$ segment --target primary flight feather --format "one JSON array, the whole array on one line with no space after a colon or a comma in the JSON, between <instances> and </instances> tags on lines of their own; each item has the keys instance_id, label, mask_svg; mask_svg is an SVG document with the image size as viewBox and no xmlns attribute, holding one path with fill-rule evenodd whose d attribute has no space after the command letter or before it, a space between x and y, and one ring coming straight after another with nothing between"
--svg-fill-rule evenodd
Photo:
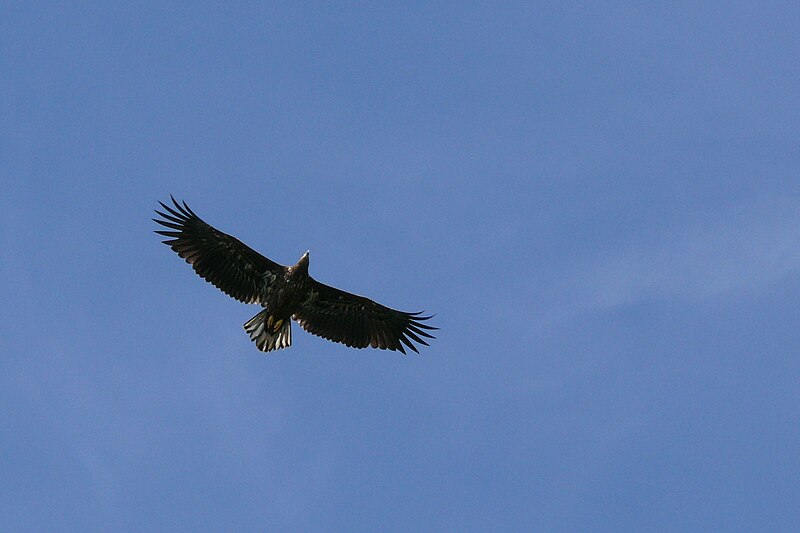
<instances>
[{"instance_id":1,"label":"primary flight feather","mask_svg":"<svg viewBox=\"0 0 800 533\"><path fill-rule=\"evenodd\" d=\"M197 216L185 202L179 203L172 197L173 208L159 201L165 212L155 210L161 218L152 220L169 229L155 232L171 239L163 241L192 267L197 274L230 296L244 303L261 305L264 309L244 324L244 328L259 350L266 352L291 346L291 319L295 320L309 333L355 348L371 347L405 352L405 346L418 353L415 343L428 346L426 339L434 338L428 331L438 329L425 323L431 316L394 310L361 296L355 295L318 282L308 275L309 257L308 251L291 267L281 265L263 256L237 239L212 227Z\"/></svg>"}]
</instances>

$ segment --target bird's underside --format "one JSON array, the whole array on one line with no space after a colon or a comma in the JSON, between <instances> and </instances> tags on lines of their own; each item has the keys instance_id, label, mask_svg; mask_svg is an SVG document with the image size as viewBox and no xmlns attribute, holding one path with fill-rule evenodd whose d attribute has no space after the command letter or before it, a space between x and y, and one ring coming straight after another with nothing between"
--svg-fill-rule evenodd
<instances>
[{"instance_id":1,"label":"bird's underside","mask_svg":"<svg viewBox=\"0 0 800 533\"><path fill-rule=\"evenodd\" d=\"M162 219L152 219L168 229L155 232L170 238L164 242L190 265L197 274L230 296L244 303L261 305L264 309L244 324L245 330L260 350L266 352L291 346L291 321L295 320L309 333L355 348L371 347L405 352L406 347L418 353L417 344L428 345L425 339L435 338L428 331L438 329L425 323L431 316L394 310L361 296L355 295L318 282L308 275L308 252L293 266L287 267L271 261L235 238L216 229L199 218L184 202L180 204L172 197L173 208L159 201L165 212L155 210Z\"/></svg>"}]
</instances>

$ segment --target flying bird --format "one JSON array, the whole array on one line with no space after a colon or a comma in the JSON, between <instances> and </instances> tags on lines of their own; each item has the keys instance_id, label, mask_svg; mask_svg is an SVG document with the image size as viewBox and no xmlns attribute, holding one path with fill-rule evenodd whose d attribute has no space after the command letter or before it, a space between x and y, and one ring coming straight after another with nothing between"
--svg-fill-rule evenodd
<instances>
[{"instance_id":1,"label":"flying bird","mask_svg":"<svg viewBox=\"0 0 800 533\"><path fill-rule=\"evenodd\" d=\"M425 339L435 338L428 331L438 329L425 323L431 316L394 310L369 299L320 283L308 275L309 251L305 252L295 265L287 267L266 258L237 239L212 227L196 215L185 202L179 203L171 196L173 207L158 202L166 212L154 210L163 219L151 219L170 230L159 230L155 233L171 238L162 242L167 245L189 264L197 274L233 298L244 303L261 305L264 309L245 323L243 327L259 350L267 352L292 346L291 320L297 321L302 328L314 335L355 348L371 347L406 352L404 346L418 353L415 343L429 346Z\"/></svg>"}]
</instances>

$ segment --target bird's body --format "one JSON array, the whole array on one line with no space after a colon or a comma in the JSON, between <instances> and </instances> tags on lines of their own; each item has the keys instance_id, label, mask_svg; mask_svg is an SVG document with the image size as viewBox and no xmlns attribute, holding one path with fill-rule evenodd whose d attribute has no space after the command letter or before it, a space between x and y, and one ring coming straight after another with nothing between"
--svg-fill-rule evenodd
<instances>
[{"instance_id":1,"label":"bird's body","mask_svg":"<svg viewBox=\"0 0 800 533\"><path fill-rule=\"evenodd\" d=\"M264 346L264 351L271 349L286 347L291 345L291 336L290 321L311 289L311 279L308 274L309 254L307 251L301 258L296 265L286 268L276 275L260 305L266 309L245 324L245 329L261 350Z\"/></svg>"},{"instance_id":2,"label":"bird's body","mask_svg":"<svg viewBox=\"0 0 800 533\"><path fill-rule=\"evenodd\" d=\"M404 346L417 351L413 342L428 345L424 338L434 338L426 330L437 329L424 323L430 316L393 310L364 297L359 296L322 284L308 275L309 252L305 253L295 265L287 267L278 264L259 254L235 238L217 230L203 221L184 204L180 204L172 198L174 208L159 202L168 213L156 211L164 220L153 219L170 230L156 232L172 238L164 242L189 263L199 275L229 295L242 302L260 304L264 309L243 325L245 329L260 350L269 351L291 346L291 320L295 320L310 333L356 348L371 347L405 352Z\"/></svg>"}]
</instances>

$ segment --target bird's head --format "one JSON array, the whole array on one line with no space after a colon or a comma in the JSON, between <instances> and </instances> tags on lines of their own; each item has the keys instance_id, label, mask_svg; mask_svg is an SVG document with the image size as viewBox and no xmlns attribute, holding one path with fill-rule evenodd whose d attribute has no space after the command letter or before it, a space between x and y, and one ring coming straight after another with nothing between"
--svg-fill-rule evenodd
<instances>
[{"instance_id":1,"label":"bird's head","mask_svg":"<svg viewBox=\"0 0 800 533\"><path fill-rule=\"evenodd\" d=\"M293 268L294 271L303 271L307 272L309 264L309 251L306 251L301 257Z\"/></svg>"}]
</instances>

